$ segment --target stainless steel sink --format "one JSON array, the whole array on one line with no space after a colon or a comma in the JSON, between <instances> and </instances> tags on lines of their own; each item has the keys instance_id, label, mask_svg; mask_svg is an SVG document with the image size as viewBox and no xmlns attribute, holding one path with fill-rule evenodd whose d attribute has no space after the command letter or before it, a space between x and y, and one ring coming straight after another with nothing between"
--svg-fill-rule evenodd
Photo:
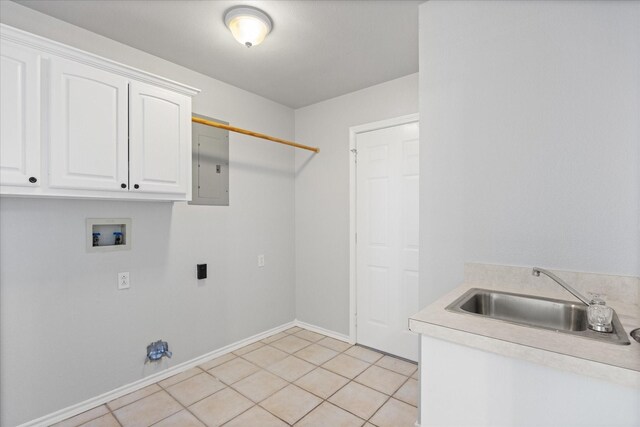
<instances>
[{"instance_id":1,"label":"stainless steel sink","mask_svg":"<svg viewBox=\"0 0 640 427\"><path fill-rule=\"evenodd\" d=\"M472 315L525 326L556 331L599 341L622 345L631 344L615 312L613 318L613 333L607 333L597 332L587 328L587 317L586 306L580 303L527 295L476 288L472 288L448 306L446 310L458 313Z\"/></svg>"}]
</instances>

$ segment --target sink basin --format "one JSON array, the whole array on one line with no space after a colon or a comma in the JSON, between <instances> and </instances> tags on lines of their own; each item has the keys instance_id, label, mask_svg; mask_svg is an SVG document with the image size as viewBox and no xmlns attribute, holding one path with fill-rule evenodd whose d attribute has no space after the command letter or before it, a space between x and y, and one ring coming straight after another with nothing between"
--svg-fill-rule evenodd
<instances>
[{"instance_id":1,"label":"sink basin","mask_svg":"<svg viewBox=\"0 0 640 427\"><path fill-rule=\"evenodd\" d=\"M446 310L457 313L472 315L525 326L556 331L599 341L622 345L631 344L615 312L613 318L613 333L598 332L588 329L586 306L580 303L528 295L511 293L484 289L472 288L448 306Z\"/></svg>"}]
</instances>

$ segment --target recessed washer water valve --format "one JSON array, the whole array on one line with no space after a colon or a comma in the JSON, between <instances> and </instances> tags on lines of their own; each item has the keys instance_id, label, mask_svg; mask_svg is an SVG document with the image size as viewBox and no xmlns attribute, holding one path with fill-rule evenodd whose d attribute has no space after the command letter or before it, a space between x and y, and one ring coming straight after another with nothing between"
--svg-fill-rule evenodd
<instances>
[{"instance_id":1,"label":"recessed washer water valve","mask_svg":"<svg viewBox=\"0 0 640 427\"><path fill-rule=\"evenodd\" d=\"M169 350L168 343L165 341L159 340L152 343L147 346L147 357L146 362L152 361L151 362L160 360L162 357L166 356L171 359L173 353Z\"/></svg>"},{"instance_id":2,"label":"recessed washer water valve","mask_svg":"<svg viewBox=\"0 0 640 427\"><path fill-rule=\"evenodd\" d=\"M123 243L123 233L121 232L113 232L114 238L114 244L117 245L122 245Z\"/></svg>"}]
</instances>

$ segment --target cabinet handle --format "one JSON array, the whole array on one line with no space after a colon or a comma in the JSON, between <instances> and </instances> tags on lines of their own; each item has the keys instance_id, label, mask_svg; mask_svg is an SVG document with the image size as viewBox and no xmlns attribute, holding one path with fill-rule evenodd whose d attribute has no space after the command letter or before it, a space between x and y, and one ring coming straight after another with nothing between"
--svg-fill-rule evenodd
<instances>
[{"instance_id":1,"label":"cabinet handle","mask_svg":"<svg viewBox=\"0 0 640 427\"><path fill-rule=\"evenodd\" d=\"M127 185L124 183L122 183L121 186L122 189L127 188Z\"/></svg>"},{"instance_id":2,"label":"cabinet handle","mask_svg":"<svg viewBox=\"0 0 640 427\"><path fill-rule=\"evenodd\" d=\"M134 189L139 189L139 185L137 184L135 184L134 187Z\"/></svg>"},{"instance_id":3,"label":"cabinet handle","mask_svg":"<svg viewBox=\"0 0 640 427\"><path fill-rule=\"evenodd\" d=\"M33 177L30 177L29 180L30 183L35 183L37 182L37 178Z\"/></svg>"}]
</instances>

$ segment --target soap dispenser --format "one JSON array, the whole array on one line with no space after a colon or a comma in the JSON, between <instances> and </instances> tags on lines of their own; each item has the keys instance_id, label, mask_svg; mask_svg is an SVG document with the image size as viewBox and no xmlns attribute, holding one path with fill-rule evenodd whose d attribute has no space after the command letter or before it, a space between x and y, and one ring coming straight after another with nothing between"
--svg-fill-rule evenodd
<instances>
[{"instance_id":1,"label":"soap dispenser","mask_svg":"<svg viewBox=\"0 0 640 427\"><path fill-rule=\"evenodd\" d=\"M598 332L605 332L609 333L613 331L612 323L613 313L613 309L609 307L601 296L597 294L591 294L592 297L587 310L588 328Z\"/></svg>"}]
</instances>

